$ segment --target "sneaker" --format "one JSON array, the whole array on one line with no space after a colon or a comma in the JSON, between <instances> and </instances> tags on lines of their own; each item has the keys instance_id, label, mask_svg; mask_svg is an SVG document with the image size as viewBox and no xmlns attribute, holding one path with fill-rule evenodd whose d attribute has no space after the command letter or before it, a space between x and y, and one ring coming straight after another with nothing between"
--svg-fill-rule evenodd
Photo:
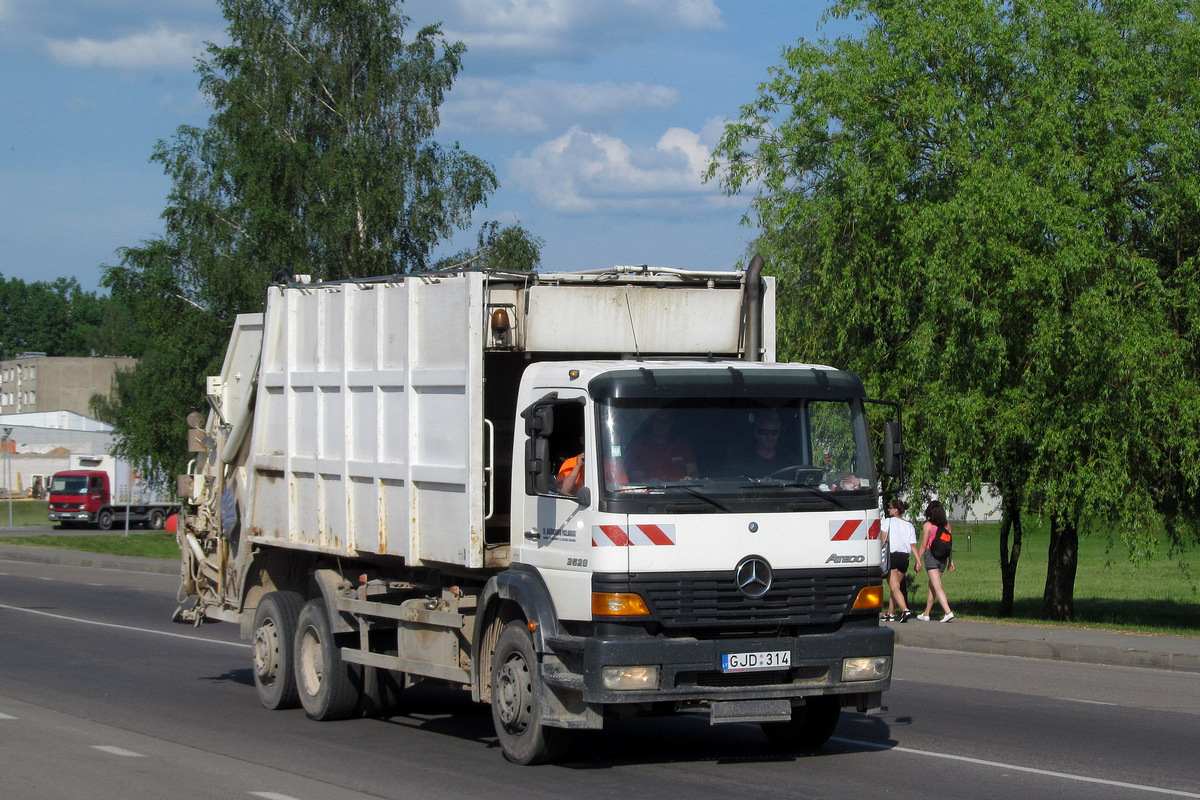
<instances>
[{"instance_id":1,"label":"sneaker","mask_svg":"<svg viewBox=\"0 0 1200 800\"><path fill-rule=\"evenodd\" d=\"M954 612L950 612L945 615L941 620L941 622L946 623L953 621L955 618Z\"/></svg>"},{"instance_id":2,"label":"sneaker","mask_svg":"<svg viewBox=\"0 0 1200 800\"><path fill-rule=\"evenodd\" d=\"M886 613L882 615L882 621L892 621L897 618L894 615L890 613Z\"/></svg>"},{"instance_id":3,"label":"sneaker","mask_svg":"<svg viewBox=\"0 0 1200 800\"><path fill-rule=\"evenodd\" d=\"M916 618L921 621L927 622L930 621L930 616L925 614L919 614Z\"/></svg>"},{"instance_id":4,"label":"sneaker","mask_svg":"<svg viewBox=\"0 0 1200 800\"><path fill-rule=\"evenodd\" d=\"M897 621L901 623L905 623L913 617L912 613L907 609L903 609L897 617Z\"/></svg>"}]
</instances>

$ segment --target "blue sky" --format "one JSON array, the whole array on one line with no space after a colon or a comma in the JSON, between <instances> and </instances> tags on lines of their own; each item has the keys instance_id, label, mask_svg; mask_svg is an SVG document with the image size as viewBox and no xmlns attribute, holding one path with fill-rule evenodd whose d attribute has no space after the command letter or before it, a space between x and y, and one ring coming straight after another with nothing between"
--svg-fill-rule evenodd
<instances>
[{"instance_id":1,"label":"blue sky","mask_svg":"<svg viewBox=\"0 0 1200 800\"><path fill-rule=\"evenodd\" d=\"M819 24L827 3L820 0L411 0L402 6L415 27L440 20L447 35L469 45L464 69L442 109L439 141L456 141L495 166L501 186L476 214L474 227L439 249L442 254L472 245L478 224L485 220L517 221L544 241L542 270L599 268L623 263L715 270L734 266L755 233L739 223L750 198L729 198L699 178L725 121L736 116L788 43L854 33L854 22ZM74 275L86 291L99 288L102 265L117 263L116 249L158 236L169 181L149 158L158 139L170 139L179 125L205 125L211 110L198 90L194 62L206 41L225 42L223 17L215 0L0 0L0 276L34 281Z\"/></svg>"}]
</instances>

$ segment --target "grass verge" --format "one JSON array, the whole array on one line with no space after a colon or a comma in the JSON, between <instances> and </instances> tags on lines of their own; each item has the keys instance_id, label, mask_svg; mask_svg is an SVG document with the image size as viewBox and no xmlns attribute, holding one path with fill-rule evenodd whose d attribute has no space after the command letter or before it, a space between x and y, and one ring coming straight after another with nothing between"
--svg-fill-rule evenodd
<instances>
[{"instance_id":1,"label":"grass verge","mask_svg":"<svg viewBox=\"0 0 1200 800\"><path fill-rule=\"evenodd\" d=\"M1168 559L1164 543L1153 558L1135 566L1122 551L1110 552L1102 536L1081 536L1074 599L1077 626L1200 636L1200 596L1195 575L1189 576L1187 568L1200 566L1200 548L1194 547L1175 560ZM944 586L956 616L999 620L1001 585L998 524L955 524L954 571L944 574ZM1026 527L1015 585L1013 616L1007 619L1014 622L1046 624L1039 617L1047 570L1049 530L1035 523ZM924 572L915 577L910 565L908 601L915 614L923 610L929 587ZM934 618L940 618L940 609L935 602Z\"/></svg>"},{"instance_id":2,"label":"grass verge","mask_svg":"<svg viewBox=\"0 0 1200 800\"><path fill-rule=\"evenodd\" d=\"M92 553L178 560L180 556L174 533L148 532L144 533L112 533L100 535L49 535L22 537L0 537L0 544L20 545L67 549Z\"/></svg>"},{"instance_id":3,"label":"grass verge","mask_svg":"<svg viewBox=\"0 0 1200 800\"><path fill-rule=\"evenodd\" d=\"M12 519L12 527L21 527L44 526L49 524L47 512L47 502L43 500L15 499L11 501ZM9 527L9 500L0 498L0 526Z\"/></svg>"}]
</instances>

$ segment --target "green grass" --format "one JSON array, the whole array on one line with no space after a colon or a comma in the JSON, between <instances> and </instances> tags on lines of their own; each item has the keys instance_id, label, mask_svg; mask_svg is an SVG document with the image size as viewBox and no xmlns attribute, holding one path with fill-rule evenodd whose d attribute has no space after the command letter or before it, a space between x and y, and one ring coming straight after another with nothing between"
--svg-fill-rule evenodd
<instances>
[{"instance_id":1,"label":"green grass","mask_svg":"<svg viewBox=\"0 0 1200 800\"><path fill-rule=\"evenodd\" d=\"M160 531L149 532L137 527L126 537L123 528L106 533L94 532L95 535L66 534L62 535L6 536L0 537L0 544L7 544L68 549L93 553L171 559L179 560L179 551L174 534ZM47 504L45 500L14 500L12 504L13 528L50 526L47 514ZM0 527L7 528L9 519L8 500L0 500Z\"/></svg>"},{"instance_id":2,"label":"green grass","mask_svg":"<svg viewBox=\"0 0 1200 800\"><path fill-rule=\"evenodd\" d=\"M1107 552L1104 537L1086 534L1080 538L1079 559L1074 593L1075 625L1200 636L1200 595L1196 584L1200 577L1200 548L1193 547L1183 554L1183 562L1197 572L1189 578L1178 562L1167 558L1165 543L1151 559L1134 566L1119 543L1113 552ZM955 526L954 558L956 570L944 574L944 584L952 608L958 616L988 619L998 619L1001 592L999 524L959 524ZM1049 529L1034 519L1027 521L1015 585L1013 622L1038 622L1045 583L1049 540ZM916 578L910 565L908 599L916 614L924 609L928 588L924 571ZM935 603L934 615L940 615L940 607Z\"/></svg>"},{"instance_id":3,"label":"green grass","mask_svg":"<svg viewBox=\"0 0 1200 800\"><path fill-rule=\"evenodd\" d=\"M47 502L43 500L15 499L11 502L13 527L45 526L49 524L47 512ZM9 500L0 498L0 527L9 527Z\"/></svg>"},{"instance_id":4,"label":"green grass","mask_svg":"<svg viewBox=\"0 0 1200 800\"><path fill-rule=\"evenodd\" d=\"M179 560L180 554L174 533L155 532L131 533L127 536L122 532L111 532L103 535L53 535L22 537L0 537L0 544L9 544L68 549L93 553Z\"/></svg>"}]
</instances>

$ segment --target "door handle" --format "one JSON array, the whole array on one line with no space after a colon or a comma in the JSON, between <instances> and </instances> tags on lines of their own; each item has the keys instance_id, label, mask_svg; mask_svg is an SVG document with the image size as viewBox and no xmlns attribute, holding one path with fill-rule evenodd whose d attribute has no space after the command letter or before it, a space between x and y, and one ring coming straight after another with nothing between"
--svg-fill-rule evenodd
<instances>
[{"instance_id":1,"label":"door handle","mask_svg":"<svg viewBox=\"0 0 1200 800\"><path fill-rule=\"evenodd\" d=\"M538 530L528 530L524 532L524 538L532 541L536 541L540 538Z\"/></svg>"}]
</instances>

